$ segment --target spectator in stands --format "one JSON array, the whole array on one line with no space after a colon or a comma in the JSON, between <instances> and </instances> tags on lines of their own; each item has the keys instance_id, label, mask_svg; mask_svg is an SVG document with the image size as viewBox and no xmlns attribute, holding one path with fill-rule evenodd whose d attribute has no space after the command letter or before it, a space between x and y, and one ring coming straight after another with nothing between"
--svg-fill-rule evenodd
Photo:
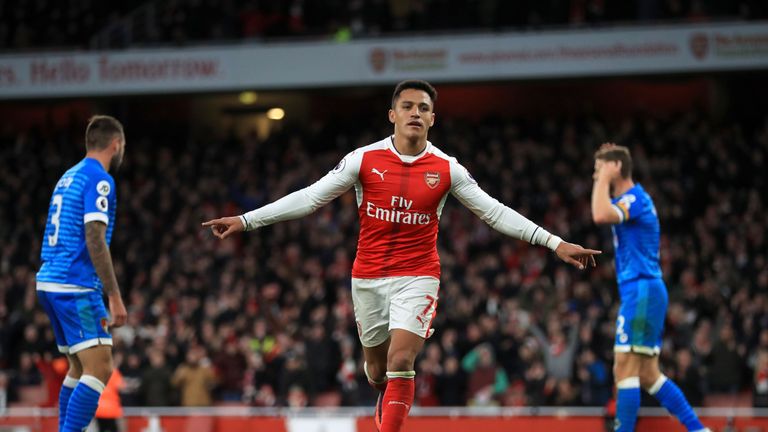
<instances>
[{"instance_id":1,"label":"spectator in stands","mask_svg":"<svg viewBox=\"0 0 768 432\"><path fill-rule=\"evenodd\" d=\"M166 364L165 354L160 350L151 348L148 353L149 363L149 367L144 370L141 377L141 383L138 393L143 406L171 406L175 403L174 390L172 384L173 371Z\"/></svg>"},{"instance_id":2,"label":"spectator in stands","mask_svg":"<svg viewBox=\"0 0 768 432\"><path fill-rule=\"evenodd\" d=\"M694 362L700 364L706 364L712 351L712 343L711 339L712 329L711 321L704 319L699 324L694 334L693 342L691 347L694 358Z\"/></svg>"},{"instance_id":3,"label":"spectator in stands","mask_svg":"<svg viewBox=\"0 0 768 432\"><path fill-rule=\"evenodd\" d=\"M9 399L9 381L8 377L4 372L0 371L0 415L4 415L8 405Z\"/></svg>"},{"instance_id":4,"label":"spectator in stands","mask_svg":"<svg viewBox=\"0 0 768 432\"><path fill-rule=\"evenodd\" d=\"M243 376L243 372L246 368L246 358L240 350L237 341L233 339L229 339L224 344L222 351L216 355L213 362L217 377L218 385L218 399L225 401L241 401L243 396L243 389L244 383Z\"/></svg>"},{"instance_id":5,"label":"spectator in stands","mask_svg":"<svg viewBox=\"0 0 768 432\"><path fill-rule=\"evenodd\" d=\"M690 322L689 322L692 316L686 316L686 311L684 306L678 302L670 302L667 315L667 320L665 326L665 333L666 337L671 338L672 342L675 347L683 347L690 343L693 336L693 328Z\"/></svg>"},{"instance_id":6,"label":"spectator in stands","mask_svg":"<svg viewBox=\"0 0 768 432\"><path fill-rule=\"evenodd\" d=\"M336 376L339 386L341 394L341 404L347 406L352 406L357 405L360 400L359 391L361 387L358 382L359 374L357 358L355 354L355 341L349 337L344 337L341 342L341 361L339 369Z\"/></svg>"},{"instance_id":7,"label":"spectator in stands","mask_svg":"<svg viewBox=\"0 0 768 432\"><path fill-rule=\"evenodd\" d=\"M285 354L283 361L284 366L278 381L279 385L277 396L282 405L287 404L291 395L299 401L301 394L310 399L315 395L314 391L312 377L307 367L304 355L297 352L290 351Z\"/></svg>"},{"instance_id":8,"label":"spectator in stands","mask_svg":"<svg viewBox=\"0 0 768 432\"><path fill-rule=\"evenodd\" d=\"M611 397L612 387L611 375L607 364L595 355L593 351L587 349L581 353L577 364L578 370L578 378L581 384L581 388L580 405L591 406L604 406Z\"/></svg>"},{"instance_id":9,"label":"spectator in stands","mask_svg":"<svg viewBox=\"0 0 768 432\"><path fill-rule=\"evenodd\" d=\"M21 348L23 352L31 354L35 353L39 354L43 353L47 349L44 345L45 342L41 340L39 330L37 326L31 323L25 327L23 336L24 338Z\"/></svg>"},{"instance_id":10,"label":"spectator in stands","mask_svg":"<svg viewBox=\"0 0 768 432\"><path fill-rule=\"evenodd\" d=\"M556 380L555 387L551 396L551 399L548 405L557 406L577 406L580 402L580 391L578 387L573 384L571 380L565 379Z\"/></svg>"},{"instance_id":11,"label":"spectator in stands","mask_svg":"<svg viewBox=\"0 0 768 432\"><path fill-rule=\"evenodd\" d=\"M741 389L742 379L742 371L744 368L744 362L741 357L745 354L736 341L733 329L730 324L726 322L722 326L719 332L719 339L713 346L710 356L710 369L715 372L710 374L709 385L711 390L717 392L736 393Z\"/></svg>"},{"instance_id":12,"label":"spectator in stands","mask_svg":"<svg viewBox=\"0 0 768 432\"><path fill-rule=\"evenodd\" d=\"M576 357L578 344L578 320L571 319L567 338L562 329L559 321L554 319L548 322L548 337L534 322L529 329L538 342L545 363L548 376L552 378L570 380L572 375Z\"/></svg>"},{"instance_id":13,"label":"spectator in stands","mask_svg":"<svg viewBox=\"0 0 768 432\"><path fill-rule=\"evenodd\" d=\"M59 398L60 390L69 367L67 358L59 353L54 356L51 352L46 352L42 355L34 355L35 366L41 376L47 391L47 403L43 406L52 407L56 406L60 403Z\"/></svg>"},{"instance_id":14,"label":"spectator in stands","mask_svg":"<svg viewBox=\"0 0 768 432\"><path fill-rule=\"evenodd\" d=\"M34 356L39 356L38 354L34 354L27 352L23 352L20 357L18 372L16 374L14 378L15 384L19 386L37 386L42 384L42 377L35 364Z\"/></svg>"},{"instance_id":15,"label":"spectator in stands","mask_svg":"<svg viewBox=\"0 0 768 432\"><path fill-rule=\"evenodd\" d=\"M439 378L443 372L441 364L441 359L442 355L438 343L430 343L426 345L423 356L418 362L420 373L415 379L415 395L414 402L416 405L425 407L432 406L436 406L440 405L437 390L437 385Z\"/></svg>"},{"instance_id":16,"label":"spectator in stands","mask_svg":"<svg viewBox=\"0 0 768 432\"><path fill-rule=\"evenodd\" d=\"M206 355L204 348L200 347L193 347L188 350L186 362L177 368L172 378L172 384L180 390L181 396L181 405L186 407L197 406L210 406L213 402L212 392L215 385L215 374Z\"/></svg>"},{"instance_id":17,"label":"spectator in stands","mask_svg":"<svg viewBox=\"0 0 768 432\"><path fill-rule=\"evenodd\" d=\"M253 326L252 336L250 342L251 350L259 353L264 356L266 361L270 361L277 354L276 350L277 346L275 337L267 332L268 324L264 318L256 320Z\"/></svg>"},{"instance_id":18,"label":"spectator in stands","mask_svg":"<svg viewBox=\"0 0 768 432\"><path fill-rule=\"evenodd\" d=\"M768 407L768 350L761 350L758 354L754 373L753 392L753 405L756 407Z\"/></svg>"},{"instance_id":19,"label":"spectator in stands","mask_svg":"<svg viewBox=\"0 0 768 432\"><path fill-rule=\"evenodd\" d=\"M482 406L497 405L509 386L509 381L505 371L496 362L492 346L490 344L484 343L476 347L465 356L462 360L462 368L468 376L467 390L468 404L476 406Z\"/></svg>"},{"instance_id":20,"label":"spectator in stands","mask_svg":"<svg viewBox=\"0 0 768 432\"><path fill-rule=\"evenodd\" d=\"M126 406L136 406L141 404L141 397L139 393L139 389L142 384L142 377L144 369L142 362L144 353L132 352L126 353L122 351L116 351L114 358L115 369L120 369L121 373L121 381L122 379L121 390L122 396L121 403Z\"/></svg>"},{"instance_id":21,"label":"spectator in stands","mask_svg":"<svg viewBox=\"0 0 768 432\"><path fill-rule=\"evenodd\" d=\"M309 328L306 344L307 351L312 356L312 372L315 390L319 393L327 392L335 388L336 375L341 360L337 341L333 338L328 336L324 325L320 323L316 323Z\"/></svg>"},{"instance_id":22,"label":"spectator in stands","mask_svg":"<svg viewBox=\"0 0 768 432\"><path fill-rule=\"evenodd\" d=\"M454 356L447 356L444 361L442 373L437 378L435 391L442 406L465 406L467 399L467 379L461 367L458 358Z\"/></svg>"},{"instance_id":23,"label":"spectator in stands","mask_svg":"<svg viewBox=\"0 0 768 432\"><path fill-rule=\"evenodd\" d=\"M671 377L678 385L686 396L690 404L695 407L700 407L703 403L704 390L701 375L697 366L693 364L693 360L689 349L684 348L676 351L676 362L675 367L671 369Z\"/></svg>"},{"instance_id":24,"label":"spectator in stands","mask_svg":"<svg viewBox=\"0 0 768 432\"><path fill-rule=\"evenodd\" d=\"M305 407L309 404L309 399L306 390L300 386L296 385L290 387L286 399L287 401L286 406L293 408L300 408Z\"/></svg>"},{"instance_id":25,"label":"spectator in stands","mask_svg":"<svg viewBox=\"0 0 768 432\"><path fill-rule=\"evenodd\" d=\"M536 359L531 364L525 373L526 392L529 406L541 406L547 404L547 397L551 391L552 382L547 380L546 369L542 361Z\"/></svg>"}]
</instances>

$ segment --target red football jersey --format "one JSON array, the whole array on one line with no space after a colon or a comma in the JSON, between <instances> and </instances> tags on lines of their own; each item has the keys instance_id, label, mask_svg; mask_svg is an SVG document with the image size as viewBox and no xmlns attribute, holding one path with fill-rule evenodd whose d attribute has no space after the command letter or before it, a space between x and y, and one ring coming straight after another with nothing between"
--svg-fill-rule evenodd
<instances>
[{"instance_id":1,"label":"red football jersey","mask_svg":"<svg viewBox=\"0 0 768 432\"><path fill-rule=\"evenodd\" d=\"M352 271L352 276L358 278L377 278L391 276L418 276L425 275L440 277L440 265L436 245L438 231L439 215L451 186L451 173L449 161L431 151L428 147L420 157L402 158L391 145L374 147L361 150L357 189L359 201L360 230L357 255Z\"/></svg>"}]
</instances>

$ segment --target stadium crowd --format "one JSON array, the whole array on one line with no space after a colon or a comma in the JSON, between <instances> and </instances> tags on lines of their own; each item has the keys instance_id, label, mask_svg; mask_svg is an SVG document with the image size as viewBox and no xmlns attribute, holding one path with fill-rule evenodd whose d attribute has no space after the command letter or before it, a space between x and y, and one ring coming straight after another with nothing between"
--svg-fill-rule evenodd
<instances>
[{"instance_id":1,"label":"stadium crowd","mask_svg":"<svg viewBox=\"0 0 768 432\"><path fill-rule=\"evenodd\" d=\"M605 251L596 270L577 272L556 261L547 250L499 235L452 198L443 211L439 244L444 274L434 333L417 362L417 404L422 405L532 405L603 406L611 397L614 323L618 304L609 230L596 227L591 221L589 203L594 149L608 139L630 146L634 154L636 177L654 197L662 224L662 263L671 296L662 361L664 373L675 379L696 407L712 393L752 394L755 405L768 406L768 241L764 174L768 160L768 118L759 126L716 122L692 113L662 119L644 115L611 125L596 118L463 121L443 118L430 135L433 142L464 164L487 192L561 236ZM350 294L350 270L356 245L357 211L352 191L306 218L272 226L222 242L200 227L201 221L258 207L319 178L351 149L390 134L389 124L359 129L330 122L314 128L287 127L262 140L254 133L217 139L163 136L148 128L127 128L128 148L124 166L118 174L118 219L111 248L130 317L127 326L114 330L116 362L127 384L122 394L124 405L200 405L238 403L259 406L348 405L373 404L375 395L366 383ZM3 130L0 139L0 291L0 386L14 402L24 387L56 379L57 348L45 315L36 304L35 275L50 190L63 171L82 157L82 121L66 129Z\"/></svg>"},{"instance_id":2,"label":"stadium crowd","mask_svg":"<svg viewBox=\"0 0 768 432\"><path fill-rule=\"evenodd\" d=\"M474 30L533 29L544 27L573 27L672 21L679 22L744 19L764 19L768 17L768 8L763 0L553 0L546 1L466 0L425 0L416 2L405 0L308 1L304 0L239 1L233 0L133 0L114 3L89 0L2 0L0 4L0 49L117 48L127 46L185 44L226 40L259 40L290 37L347 39L392 34L410 34L424 32L449 32ZM103 35L106 39L92 40L95 35Z\"/></svg>"}]
</instances>

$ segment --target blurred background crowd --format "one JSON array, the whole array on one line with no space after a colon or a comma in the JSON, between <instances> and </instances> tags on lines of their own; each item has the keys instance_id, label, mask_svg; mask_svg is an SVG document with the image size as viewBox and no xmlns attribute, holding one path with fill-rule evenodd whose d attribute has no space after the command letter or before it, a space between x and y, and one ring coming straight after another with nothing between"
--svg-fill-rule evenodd
<instances>
[{"instance_id":1,"label":"blurred background crowd","mask_svg":"<svg viewBox=\"0 0 768 432\"><path fill-rule=\"evenodd\" d=\"M339 41L392 34L446 33L497 30L532 30L544 28L621 25L666 22L703 22L723 20L751 20L768 18L768 5L762 0L524 0L515 1L495 0L356 0L352 1L260 0L133 0L114 3L89 0L1 0L0 5L0 49L62 49L115 48L174 44L178 45L242 40L269 40L287 38L333 38Z\"/></svg>"},{"instance_id":2,"label":"blurred background crowd","mask_svg":"<svg viewBox=\"0 0 768 432\"><path fill-rule=\"evenodd\" d=\"M444 270L434 334L417 361L417 405L603 406L612 398L612 350L618 298L613 268L611 231L592 224L589 205L594 149L607 140L630 146L635 160L635 178L653 195L662 225L661 258L670 298L661 362L665 373L677 381L694 406L724 395L758 406L768 406L768 222L765 197L768 150L768 117L758 122L714 121L707 114L691 112L663 117L646 113L609 122L593 114L563 118L461 120L444 117L430 133L431 141L464 164L487 192L560 236L603 251L596 269L579 273L559 262L546 250L496 233L455 200L449 198L440 221L439 249ZM116 176L119 210L111 249L129 313L128 325L114 331L116 365L124 377L123 404L145 406L232 404L259 406L373 405L376 396L366 383L350 294L350 270L355 252L358 225L355 198L351 191L308 217L218 242L199 222L256 208L312 182L333 167L346 152L391 134L390 124L327 121L279 128L263 139L252 133L211 136L186 134L187 128L134 128L126 124L128 144L124 166ZM58 387L65 369L44 312L37 306L34 281L50 192L59 176L82 157L83 121L73 121L68 129L44 125L22 130L9 126L0 133L0 335L0 386L12 401L22 400L28 390L48 383Z\"/></svg>"}]
</instances>

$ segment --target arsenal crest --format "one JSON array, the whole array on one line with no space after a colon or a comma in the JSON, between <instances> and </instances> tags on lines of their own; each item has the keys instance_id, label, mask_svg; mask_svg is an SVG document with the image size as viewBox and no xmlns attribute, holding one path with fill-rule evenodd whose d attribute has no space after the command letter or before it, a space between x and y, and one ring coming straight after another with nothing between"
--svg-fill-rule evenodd
<instances>
[{"instance_id":1,"label":"arsenal crest","mask_svg":"<svg viewBox=\"0 0 768 432\"><path fill-rule=\"evenodd\" d=\"M373 71L377 73L383 72L386 67L387 63L387 51L381 48L373 48L369 53L369 60L370 66Z\"/></svg>"},{"instance_id":2,"label":"arsenal crest","mask_svg":"<svg viewBox=\"0 0 768 432\"><path fill-rule=\"evenodd\" d=\"M702 33L694 33L689 40L689 46L692 53L694 57L698 60L703 60L707 56L709 45L709 39L706 34Z\"/></svg>"},{"instance_id":3,"label":"arsenal crest","mask_svg":"<svg viewBox=\"0 0 768 432\"><path fill-rule=\"evenodd\" d=\"M430 189L434 189L439 185L440 181L440 173L438 172L425 172L424 177L425 181L427 185Z\"/></svg>"}]
</instances>

